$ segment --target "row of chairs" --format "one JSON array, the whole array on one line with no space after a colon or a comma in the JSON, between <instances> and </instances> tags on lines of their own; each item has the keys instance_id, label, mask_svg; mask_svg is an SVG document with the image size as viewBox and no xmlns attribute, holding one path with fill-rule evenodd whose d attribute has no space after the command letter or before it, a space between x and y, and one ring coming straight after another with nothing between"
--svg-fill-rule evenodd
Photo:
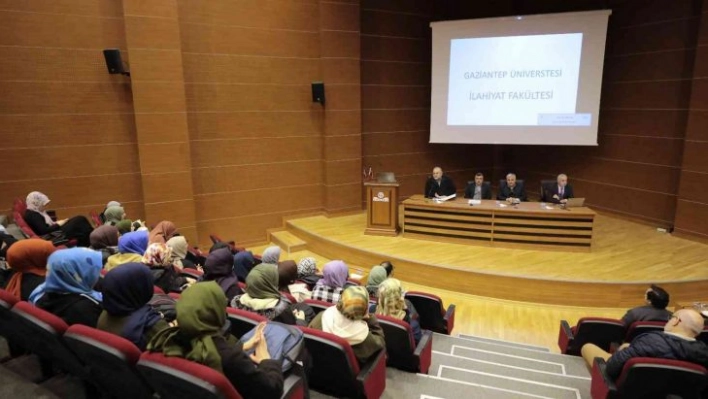
<instances>
[{"instance_id":1,"label":"row of chairs","mask_svg":"<svg viewBox=\"0 0 708 399\"><path fill-rule=\"evenodd\" d=\"M118 336L82 325L67 326L63 320L54 315L23 301L19 301L4 290L0 290L0 332L13 346L17 344L64 372L82 379L87 386L87 392L99 391L104 397L119 398L152 398L154 393L171 398L221 398L236 399L241 397L225 376L206 366L180 358L166 357L159 353L143 353L132 343ZM304 380L294 373L286 378L283 398L301 399L306 396L306 385Z\"/></svg>"},{"instance_id":2,"label":"row of chairs","mask_svg":"<svg viewBox=\"0 0 708 399\"><path fill-rule=\"evenodd\" d=\"M591 373L591 395L593 399L637 398L652 397L667 397L671 395L684 398L693 398L708 397L708 370L699 365L687 362L654 358L632 358L624 366L620 376L615 380L606 373L606 362L600 358L596 358ZM630 343L639 335L654 331L663 331L665 322L642 321L636 322L626 328L620 320L604 318L589 317L582 318L572 328L566 320L561 321L558 342L562 354L579 356L582 346L588 343L592 343L613 354L621 343ZM708 344L708 327L696 338Z\"/></svg>"},{"instance_id":3,"label":"row of chairs","mask_svg":"<svg viewBox=\"0 0 708 399\"><path fill-rule=\"evenodd\" d=\"M569 355L580 356L580 351L583 345L590 343L594 344L606 351L613 352L615 347L623 343L630 343L641 334L653 331L663 331L665 322L643 321L636 322L626 328L621 320L595 317L580 318L576 326L571 327L566 320L561 320L559 329L558 342L561 353ZM708 344L708 327L696 338Z\"/></svg>"}]
</instances>

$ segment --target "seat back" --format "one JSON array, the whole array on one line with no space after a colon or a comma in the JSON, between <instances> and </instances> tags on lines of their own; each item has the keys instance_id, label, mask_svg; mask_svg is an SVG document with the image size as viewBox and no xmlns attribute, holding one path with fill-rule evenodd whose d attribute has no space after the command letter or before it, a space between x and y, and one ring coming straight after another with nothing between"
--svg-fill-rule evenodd
<instances>
[{"instance_id":1,"label":"seat back","mask_svg":"<svg viewBox=\"0 0 708 399\"><path fill-rule=\"evenodd\" d=\"M28 238L34 238L38 237L38 236L25 221L23 215L25 214L15 211L13 213L13 218L15 223L20 229L24 235Z\"/></svg>"},{"instance_id":2,"label":"seat back","mask_svg":"<svg viewBox=\"0 0 708 399\"><path fill-rule=\"evenodd\" d=\"M409 324L404 321L388 316L380 315L376 315L380 325L383 330L386 343L387 361L387 365L401 369L414 371L418 371L418 360L414 355L416 347L415 341L412 330Z\"/></svg>"},{"instance_id":3,"label":"seat back","mask_svg":"<svg viewBox=\"0 0 708 399\"><path fill-rule=\"evenodd\" d=\"M135 366L142 352L131 342L119 336L82 325L77 324L69 327L63 337L67 345L87 367L89 377L99 388L105 396L117 399L122 398L141 398L148 399L152 397L152 390L139 373Z\"/></svg>"},{"instance_id":4,"label":"seat back","mask_svg":"<svg viewBox=\"0 0 708 399\"><path fill-rule=\"evenodd\" d=\"M18 318L17 329L17 335L20 345L34 353L40 357L52 362L56 366L65 371L81 378L86 378L86 369L77 356L67 348L62 338L68 326L62 319L27 302L19 301L12 309L12 313Z\"/></svg>"},{"instance_id":5,"label":"seat back","mask_svg":"<svg viewBox=\"0 0 708 399\"><path fill-rule=\"evenodd\" d=\"M24 200L20 198L16 198L13 202L13 212L18 212L23 215L24 215L25 212L27 208L25 200Z\"/></svg>"},{"instance_id":6,"label":"seat back","mask_svg":"<svg viewBox=\"0 0 708 399\"><path fill-rule=\"evenodd\" d=\"M630 343L638 336L642 334L654 331L658 331L660 332L664 330L665 322L651 321L638 321L631 324L625 333L624 342Z\"/></svg>"},{"instance_id":7,"label":"seat back","mask_svg":"<svg viewBox=\"0 0 708 399\"><path fill-rule=\"evenodd\" d=\"M196 280L200 280L203 276L203 272L199 270L190 268L184 268L179 271L180 276L188 278L192 278Z\"/></svg>"},{"instance_id":8,"label":"seat back","mask_svg":"<svg viewBox=\"0 0 708 399\"><path fill-rule=\"evenodd\" d=\"M100 217L98 213L94 211L90 211L89 214L91 221L95 227L97 227L103 225L103 222Z\"/></svg>"},{"instance_id":9,"label":"seat back","mask_svg":"<svg viewBox=\"0 0 708 399\"><path fill-rule=\"evenodd\" d=\"M177 357L167 357L160 353L143 352L137 364L137 368L150 386L156 392L163 398L178 399L237 399L242 398L225 375L204 365Z\"/></svg>"},{"instance_id":10,"label":"seat back","mask_svg":"<svg viewBox=\"0 0 708 399\"><path fill-rule=\"evenodd\" d=\"M579 355L583 345L587 343L592 343L609 353L610 347L613 342L622 342L625 335L625 330L624 326L620 320L601 318L589 317L587 318L581 318L578 322L576 326L573 340L566 353L570 355Z\"/></svg>"},{"instance_id":11,"label":"seat back","mask_svg":"<svg viewBox=\"0 0 708 399\"><path fill-rule=\"evenodd\" d=\"M334 305L334 304L330 302L312 299L307 299L303 302L310 306L317 315L321 312Z\"/></svg>"},{"instance_id":12,"label":"seat back","mask_svg":"<svg viewBox=\"0 0 708 399\"><path fill-rule=\"evenodd\" d=\"M405 298L412 303L419 315L419 322L422 329L426 329L440 333L447 334L447 324L444 319L445 309L444 311L442 300L436 295L420 292L411 291L406 293Z\"/></svg>"},{"instance_id":13,"label":"seat back","mask_svg":"<svg viewBox=\"0 0 708 399\"><path fill-rule=\"evenodd\" d=\"M360 370L357 360L351 347L347 341L335 335L318 330L305 327L301 327L305 335L305 344L312 359L313 368L310 373L309 385L320 392L339 397L358 397L364 388L356 381Z\"/></svg>"},{"instance_id":14,"label":"seat back","mask_svg":"<svg viewBox=\"0 0 708 399\"><path fill-rule=\"evenodd\" d=\"M683 398L699 398L701 393L708 385L708 371L699 365L687 362L654 358L632 358L625 364L621 373L616 382L618 396L623 397L644 398L642 397L662 398L672 395Z\"/></svg>"},{"instance_id":15,"label":"seat back","mask_svg":"<svg viewBox=\"0 0 708 399\"><path fill-rule=\"evenodd\" d=\"M15 334L15 328L16 319L11 310L19 300L14 296L4 289L0 289L0 336L5 337L9 342Z\"/></svg>"},{"instance_id":16,"label":"seat back","mask_svg":"<svg viewBox=\"0 0 708 399\"><path fill-rule=\"evenodd\" d=\"M237 338L241 338L246 333L254 328L261 322L268 322L267 318L259 314L236 308L227 307L227 317L230 322L230 333Z\"/></svg>"},{"instance_id":17,"label":"seat back","mask_svg":"<svg viewBox=\"0 0 708 399\"><path fill-rule=\"evenodd\" d=\"M546 196L546 192L555 190L553 186L558 183L557 182L556 180L541 180L540 185L540 200L541 202L545 202L549 200Z\"/></svg>"}]
</instances>

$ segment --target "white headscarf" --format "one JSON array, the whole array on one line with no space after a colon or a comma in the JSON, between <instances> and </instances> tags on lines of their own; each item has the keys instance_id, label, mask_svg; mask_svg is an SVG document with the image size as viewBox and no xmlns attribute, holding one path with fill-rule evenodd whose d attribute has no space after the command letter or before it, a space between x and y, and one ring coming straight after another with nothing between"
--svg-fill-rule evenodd
<instances>
[{"instance_id":1,"label":"white headscarf","mask_svg":"<svg viewBox=\"0 0 708 399\"><path fill-rule=\"evenodd\" d=\"M336 306L331 306L324 311L322 317L322 331L336 335L346 340L351 345L356 345L363 342L369 334L369 329L365 320L352 320L346 317L338 310Z\"/></svg>"},{"instance_id":2,"label":"white headscarf","mask_svg":"<svg viewBox=\"0 0 708 399\"><path fill-rule=\"evenodd\" d=\"M44 209L44 207L51 201L45 194L35 191L28 194L26 199L26 203L27 209L37 212L43 216L47 225L54 225L54 222Z\"/></svg>"}]
</instances>

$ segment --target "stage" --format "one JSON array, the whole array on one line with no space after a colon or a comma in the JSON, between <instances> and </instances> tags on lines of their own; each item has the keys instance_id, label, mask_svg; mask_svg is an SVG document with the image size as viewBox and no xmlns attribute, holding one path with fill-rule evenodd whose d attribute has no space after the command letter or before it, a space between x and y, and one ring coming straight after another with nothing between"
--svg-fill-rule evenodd
<instances>
[{"instance_id":1,"label":"stage","mask_svg":"<svg viewBox=\"0 0 708 399\"><path fill-rule=\"evenodd\" d=\"M706 297L708 290L708 245L698 243L657 232L654 228L599 213L595 219L592 252L586 253L523 249L510 249L440 242L434 242L401 237L385 237L364 235L366 224L366 213L362 212L351 215L333 217L317 216L289 219L285 224L285 231L303 241L302 248L330 259L343 259L352 265L368 268L386 259L391 260L396 267L395 275L415 284L486 297L528 302L575 306L604 307L624 307L635 306L650 283L659 284L670 292L673 301L692 301Z\"/></svg>"}]
</instances>

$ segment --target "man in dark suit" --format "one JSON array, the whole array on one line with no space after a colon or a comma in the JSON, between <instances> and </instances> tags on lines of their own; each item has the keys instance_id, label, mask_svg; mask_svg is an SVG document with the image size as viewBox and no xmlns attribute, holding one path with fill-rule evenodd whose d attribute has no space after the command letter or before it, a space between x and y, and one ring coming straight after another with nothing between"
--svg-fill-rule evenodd
<instances>
[{"instance_id":1,"label":"man in dark suit","mask_svg":"<svg viewBox=\"0 0 708 399\"><path fill-rule=\"evenodd\" d=\"M497 198L499 200L505 200L512 203L515 198L521 201L527 201L527 198L523 184L517 182L516 176L513 172L506 175L506 183L501 185Z\"/></svg>"},{"instance_id":2,"label":"man in dark suit","mask_svg":"<svg viewBox=\"0 0 708 399\"><path fill-rule=\"evenodd\" d=\"M442 169L436 166L433 170L433 175L427 179L425 187L425 198L434 198L452 195L456 193L456 187L453 181L449 177L444 175Z\"/></svg>"},{"instance_id":3,"label":"man in dark suit","mask_svg":"<svg viewBox=\"0 0 708 399\"><path fill-rule=\"evenodd\" d=\"M492 199L491 188L489 184L484 182L484 177L482 173L477 173L475 176L474 182L468 185L465 191L464 197L473 199L477 200L488 199Z\"/></svg>"},{"instance_id":4,"label":"man in dark suit","mask_svg":"<svg viewBox=\"0 0 708 399\"><path fill-rule=\"evenodd\" d=\"M568 180L567 175L563 174L559 174L557 178L557 184L549 187L544 188L546 191L545 196L548 202L555 203L565 204L569 198L574 198L574 195L572 186L568 184Z\"/></svg>"}]
</instances>

